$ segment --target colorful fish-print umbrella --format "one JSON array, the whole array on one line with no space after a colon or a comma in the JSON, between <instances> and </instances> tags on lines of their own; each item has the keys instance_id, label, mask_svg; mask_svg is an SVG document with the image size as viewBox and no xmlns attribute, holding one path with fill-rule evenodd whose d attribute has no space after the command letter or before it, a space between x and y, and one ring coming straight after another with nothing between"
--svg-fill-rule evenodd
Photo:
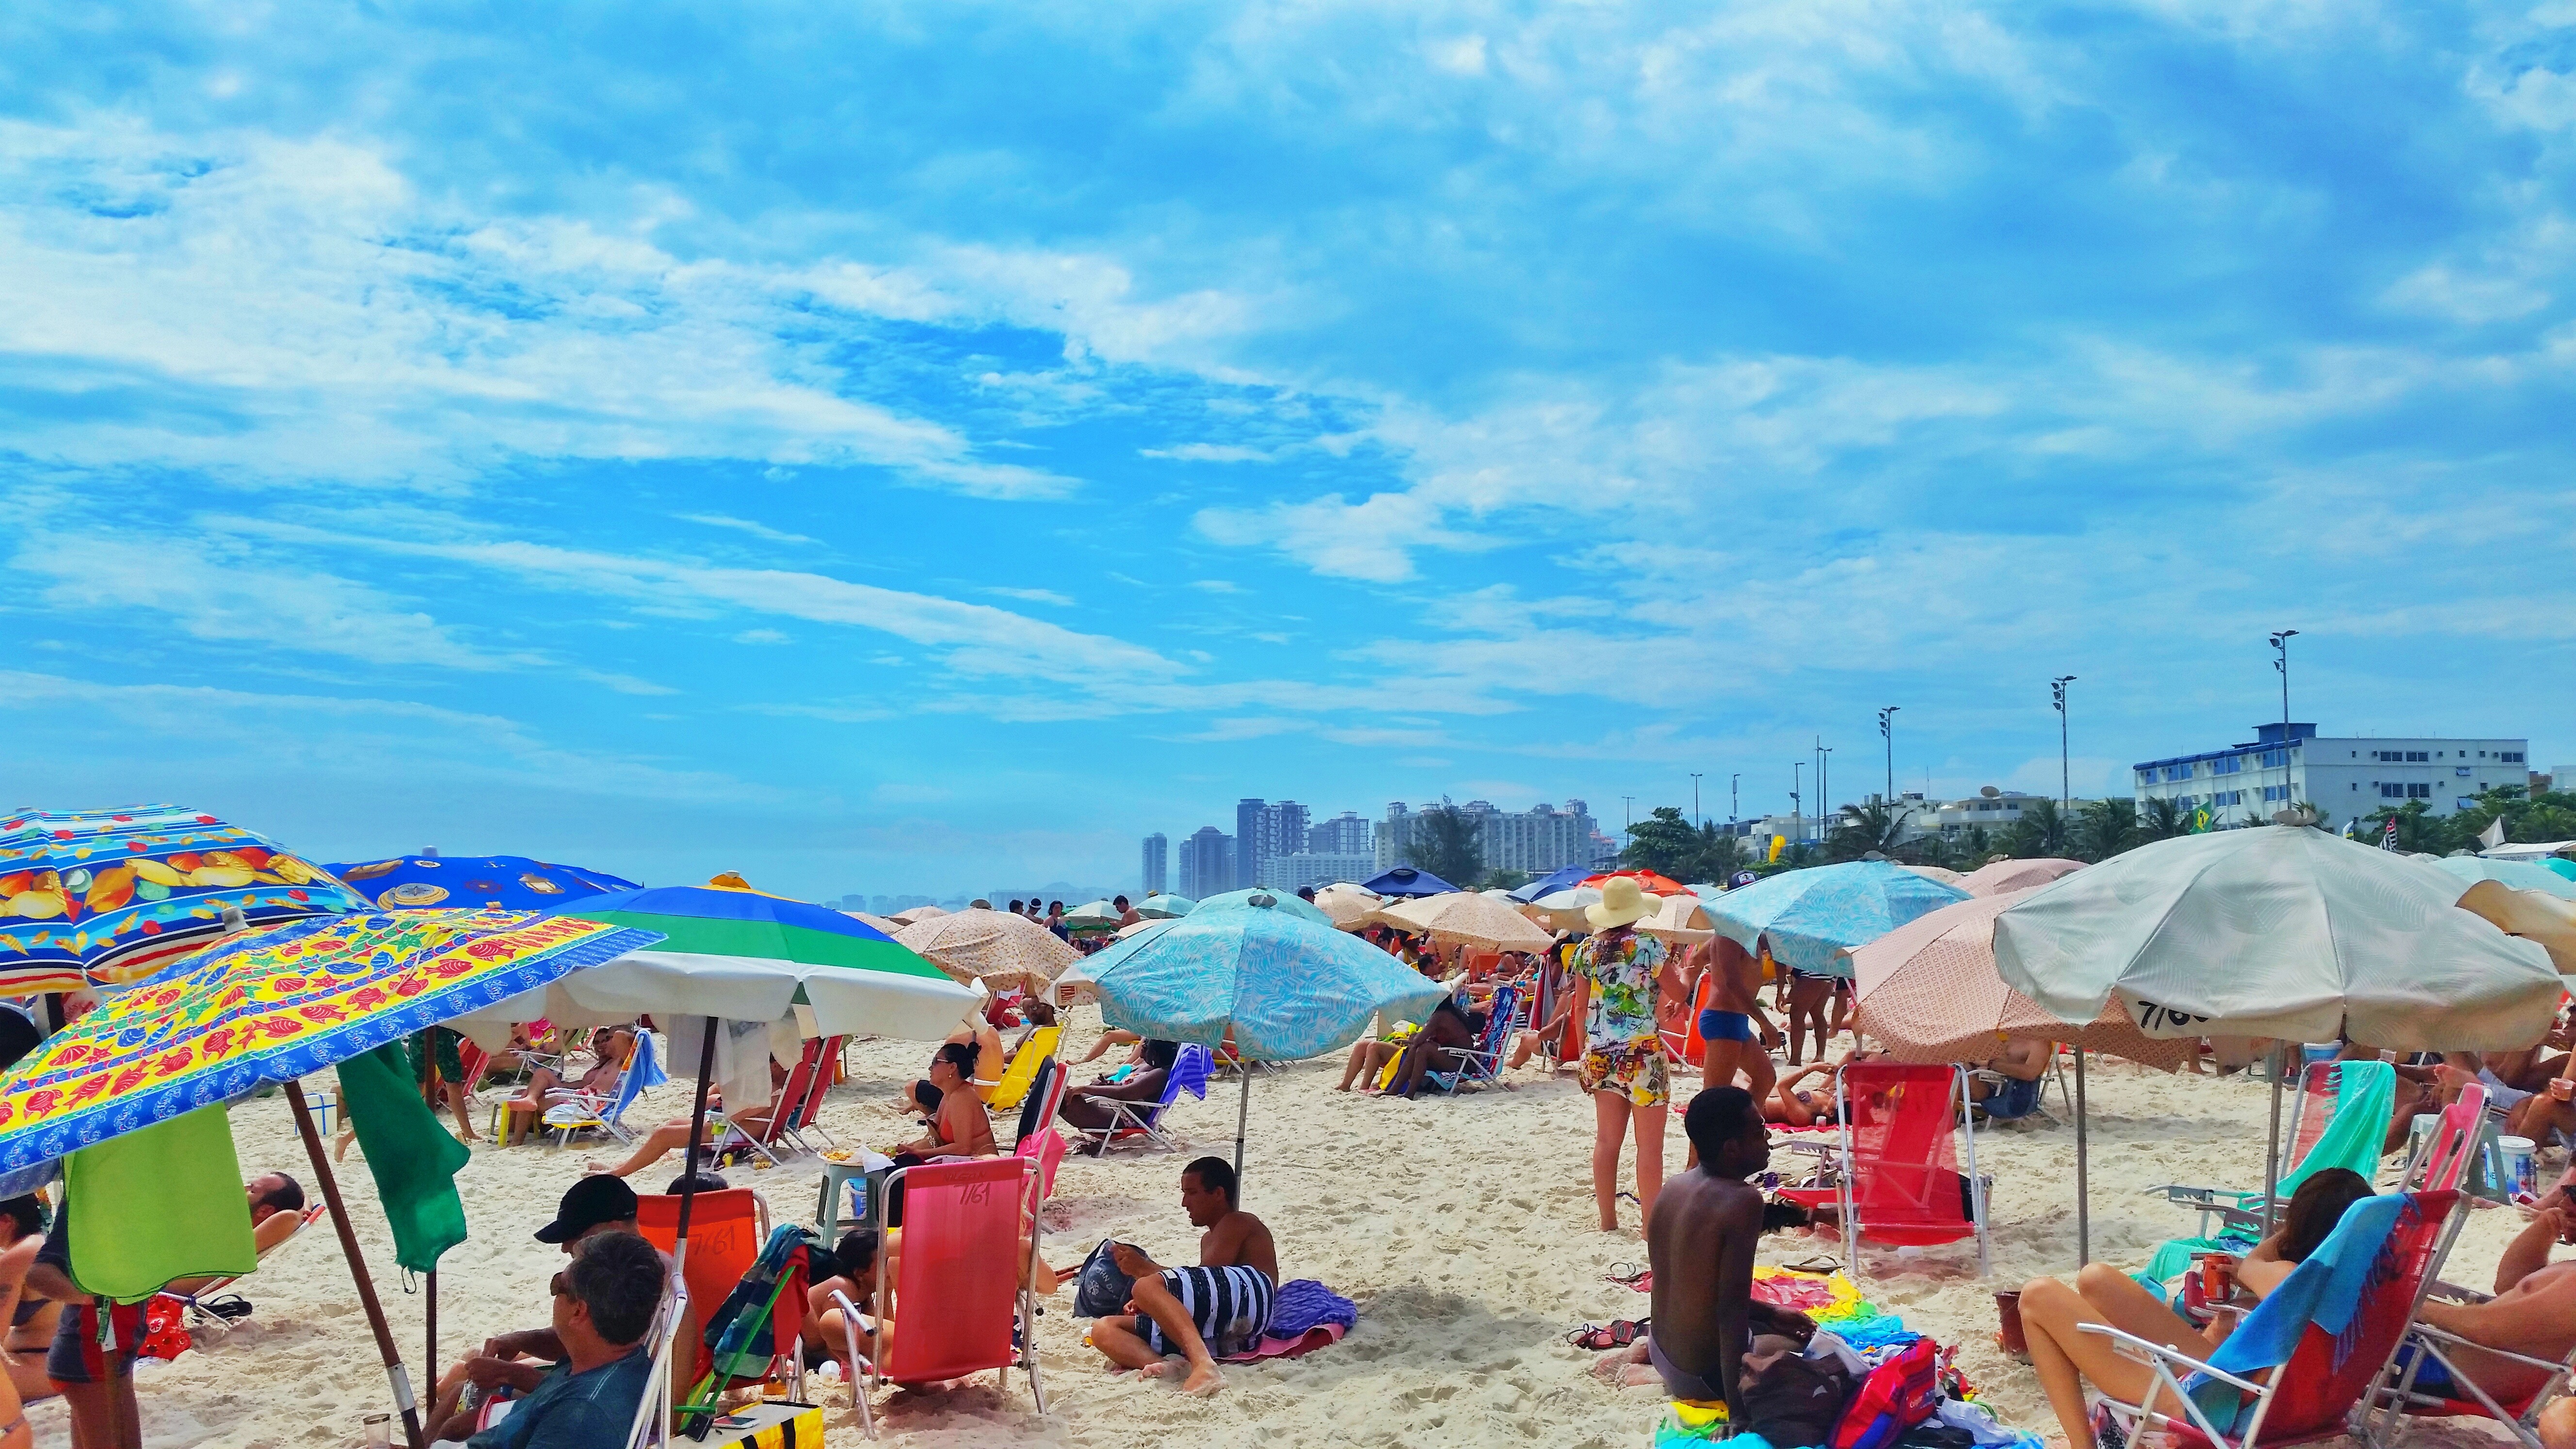
<instances>
[{"instance_id":1,"label":"colorful fish-print umbrella","mask_svg":"<svg viewBox=\"0 0 2576 1449\"><path fill-rule=\"evenodd\" d=\"M101 1005L49 1039L0 1079L0 1171L25 1166L245 1093L265 1082L287 1082L493 1001L536 987L581 966L611 959L656 943L654 932L572 918L492 911L419 911L344 915L290 923L221 940L158 978L109 995Z\"/></svg>"},{"instance_id":2,"label":"colorful fish-print umbrella","mask_svg":"<svg viewBox=\"0 0 2576 1449\"><path fill-rule=\"evenodd\" d=\"M512 856L474 857L400 856L388 859L338 864L327 867L330 873L382 909L412 909L428 907L548 910L571 901L610 892L637 889L639 884L602 872Z\"/></svg>"},{"instance_id":3,"label":"colorful fish-print umbrella","mask_svg":"<svg viewBox=\"0 0 2576 1449\"><path fill-rule=\"evenodd\" d=\"M20 810L0 819L0 994L23 994L138 981L196 950L224 929L223 911L234 907L254 927L369 908L322 869L282 850L275 842L201 812L170 804L89 811Z\"/></svg>"},{"instance_id":4,"label":"colorful fish-print umbrella","mask_svg":"<svg viewBox=\"0 0 2576 1449\"><path fill-rule=\"evenodd\" d=\"M1859 861L1784 872L1702 902L1717 931L1753 952L1766 940L1774 960L1811 976L1852 976L1850 960L1839 953L1877 939L1897 927L1970 895L1964 890L1927 879L1886 862Z\"/></svg>"}]
</instances>

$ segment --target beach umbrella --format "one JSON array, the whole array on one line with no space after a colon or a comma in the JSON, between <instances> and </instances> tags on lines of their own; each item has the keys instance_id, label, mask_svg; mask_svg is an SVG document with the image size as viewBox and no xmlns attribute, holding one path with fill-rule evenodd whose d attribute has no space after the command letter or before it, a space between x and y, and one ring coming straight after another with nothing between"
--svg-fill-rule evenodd
<instances>
[{"instance_id":1,"label":"beach umbrella","mask_svg":"<svg viewBox=\"0 0 2576 1449\"><path fill-rule=\"evenodd\" d=\"M0 996L68 991L141 979L192 953L226 929L223 912L234 909L250 927L369 909L368 901L270 839L183 806L149 804L97 810L22 809L0 819Z\"/></svg>"},{"instance_id":2,"label":"beach umbrella","mask_svg":"<svg viewBox=\"0 0 2576 1449\"><path fill-rule=\"evenodd\" d=\"M1122 923L1122 914L1110 900L1096 900L1068 910L1062 919L1068 930L1075 933L1104 933L1116 930Z\"/></svg>"},{"instance_id":3,"label":"beach umbrella","mask_svg":"<svg viewBox=\"0 0 2576 1449\"><path fill-rule=\"evenodd\" d=\"M1440 940L1460 942L1498 951L1542 952L1554 943L1551 935L1509 904L1478 893L1453 893L1391 903L1374 912L1374 920L1412 932L1426 932Z\"/></svg>"},{"instance_id":4,"label":"beach umbrella","mask_svg":"<svg viewBox=\"0 0 2576 1449\"><path fill-rule=\"evenodd\" d=\"M924 904L891 913L887 918L901 925L907 925L950 913L936 905Z\"/></svg>"},{"instance_id":5,"label":"beach umbrella","mask_svg":"<svg viewBox=\"0 0 2576 1449\"><path fill-rule=\"evenodd\" d=\"M399 856L385 859L334 864L326 867L329 873L381 909L437 907L542 910L605 892L636 889L638 883L605 873L514 856L462 857L440 856Z\"/></svg>"},{"instance_id":6,"label":"beach umbrella","mask_svg":"<svg viewBox=\"0 0 2576 1449\"><path fill-rule=\"evenodd\" d=\"M890 917L860 911L844 910L843 914L866 925L881 934L891 938L905 928L904 924Z\"/></svg>"},{"instance_id":7,"label":"beach umbrella","mask_svg":"<svg viewBox=\"0 0 2576 1449\"><path fill-rule=\"evenodd\" d=\"M1150 930L1169 924L1172 917L1161 919L1143 919L1118 928L1114 934L1119 939L1127 939Z\"/></svg>"},{"instance_id":8,"label":"beach umbrella","mask_svg":"<svg viewBox=\"0 0 2576 1449\"><path fill-rule=\"evenodd\" d=\"M1084 986L1098 995L1105 1024L1149 1038L1221 1046L1231 1030L1235 1051L1247 1061L1298 1061L1354 1042L1381 1011L1394 1018L1428 1012L1447 989L1352 936L1274 908L1254 908L1198 913L1110 946L1064 974L1057 987ZM1235 1162L1239 1175L1250 1100L1247 1070L1239 1110Z\"/></svg>"},{"instance_id":9,"label":"beach umbrella","mask_svg":"<svg viewBox=\"0 0 2576 1449\"><path fill-rule=\"evenodd\" d=\"M1367 924L1366 917L1382 903L1382 898L1358 886L1346 884L1335 884L1320 889L1312 903L1327 915L1335 926L1344 930L1357 931Z\"/></svg>"},{"instance_id":10,"label":"beach umbrella","mask_svg":"<svg viewBox=\"0 0 2576 1449\"><path fill-rule=\"evenodd\" d=\"M2063 1021L2090 1023L2113 1004L2151 1036L2235 1035L2302 1041L2351 1040L2397 1050L2513 1050L2537 1043L2555 1018L2562 984L2541 944L2513 937L2457 904L2465 892L2460 879L2433 866L2301 825L2270 825L2176 837L2139 847L2034 891L1995 918L1995 955L2002 979ZM2277 1181L2280 1071L2276 1070L2268 1181Z\"/></svg>"},{"instance_id":11,"label":"beach umbrella","mask_svg":"<svg viewBox=\"0 0 2576 1449\"><path fill-rule=\"evenodd\" d=\"M1450 893L1458 889L1428 871L1407 865L1398 865L1362 884L1362 888L1384 898L1408 898Z\"/></svg>"},{"instance_id":12,"label":"beach umbrella","mask_svg":"<svg viewBox=\"0 0 2576 1449\"><path fill-rule=\"evenodd\" d=\"M1587 933L1592 929L1583 913L1587 908L1600 902L1601 894L1598 888L1578 885L1541 897L1527 908L1545 927Z\"/></svg>"},{"instance_id":13,"label":"beach umbrella","mask_svg":"<svg viewBox=\"0 0 2576 1449\"><path fill-rule=\"evenodd\" d=\"M1713 924L1702 903L1695 895L1683 894L1660 898L1654 914L1638 922L1636 929L1670 943L1693 944L1713 939Z\"/></svg>"},{"instance_id":14,"label":"beach umbrella","mask_svg":"<svg viewBox=\"0 0 2576 1449\"><path fill-rule=\"evenodd\" d=\"M2464 882L2494 881L2516 891L2532 891L2567 899L2576 899L2576 880L2565 877L2537 862L2491 859L2468 855L2456 855L2431 861L2434 867L2459 878Z\"/></svg>"},{"instance_id":15,"label":"beach umbrella","mask_svg":"<svg viewBox=\"0 0 2576 1449\"><path fill-rule=\"evenodd\" d=\"M24 1167L275 1084L282 1086L362 1300L413 1449L425 1443L394 1342L299 1078L338 1064L477 1006L531 989L573 970L656 942L653 932L572 918L497 911L427 910L340 915L292 922L224 938L147 982L107 994L97 1007L52 1036L0 1077L0 1169Z\"/></svg>"},{"instance_id":16,"label":"beach umbrella","mask_svg":"<svg viewBox=\"0 0 2576 1449\"><path fill-rule=\"evenodd\" d=\"M2093 1022L2081 1025L2061 1021L2004 982L1995 964L1994 920L2036 887L1958 901L1926 914L1848 952L1855 980L1856 1008L1866 1031L1902 1062L1947 1063L1985 1059L2000 1041L2019 1038L2068 1043L2075 1047L2079 1265L2089 1261L2089 1161L2084 1090L2085 1053L2089 1049L2143 1062L2170 1072L2180 1068L2197 1052L2197 1042L2146 1037L2116 1006L2106 1006Z\"/></svg>"},{"instance_id":17,"label":"beach umbrella","mask_svg":"<svg viewBox=\"0 0 2576 1449\"><path fill-rule=\"evenodd\" d=\"M1148 896L1134 907L1138 914L1148 919L1172 919L1187 915L1199 903L1176 895L1157 893Z\"/></svg>"},{"instance_id":18,"label":"beach umbrella","mask_svg":"<svg viewBox=\"0 0 2576 1449\"><path fill-rule=\"evenodd\" d=\"M1937 866L1900 863L1900 868L1920 876L1946 885L1961 886L1967 877L1960 872Z\"/></svg>"},{"instance_id":19,"label":"beach umbrella","mask_svg":"<svg viewBox=\"0 0 2576 1449\"><path fill-rule=\"evenodd\" d=\"M1589 875L1580 884L1597 888L1613 878L1625 877L1636 881L1641 891L1653 896L1670 896L1690 894L1690 887L1650 870L1624 870Z\"/></svg>"},{"instance_id":20,"label":"beach umbrella","mask_svg":"<svg viewBox=\"0 0 2576 1449\"><path fill-rule=\"evenodd\" d=\"M1079 958L1077 951L1042 925L1013 913L971 908L904 927L893 939L962 983L979 979L1038 991Z\"/></svg>"},{"instance_id":21,"label":"beach umbrella","mask_svg":"<svg viewBox=\"0 0 2576 1449\"><path fill-rule=\"evenodd\" d=\"M1319 906L1297 897L1294 893L1263 888L1254 888L1208 896L1199 901L1191 915L1211 911L1255 909L1270 909L1328 926L1338 924L1333 916Z\"/></svg>"},{"instance_id":22,"label":"beach umbrella","mask_svg":"<svg viewBox=\"0 0 2576 1449\"><path fill-rule=\"evenodd\" d=\"M1571 865L1562 867L1524 885L1511 892L1514 898L1526 903L1534 902L1558 891L1582 885L1586 877L1593 873L1590 866Z\"/></svg>"},{"instance_id":23,"label":"beach umbrella","mask_svg":"<svg viewBox=\"0 0 2576 1449\"><path fill-rule=\"evenodd\" d=\"M1884 861L1857 861L1782 872L1703 902L1716 930L1757 955L1766 938L1774 961L1811 976L1848 975L1852 967L1841 952L1879 938L1894 928L1968 896L1964 890L1927 879Z\"/></svg>"},{"instance_id":24,"label":"beach umbrella","mask_svg":"<svg viewBox=\"0 0 2576 1449\"><path fill-rule=\"evenodd\" d=\"M2042 886L2084 868L2084 862L2061 858L2034 858L1993 861L1952 882L1972 895L1987 896Z\"/></svg>"},{"instance_id":25,"label":"beach umbrella","mask_svg":"<svg viewBox=\"0 0 2576 1449\"><path fill-rule=\"evenodd\" d=\"M2562 976L2576 975L2576 902L2548 893L2512 890L2498 881L2480 881L2467 887L2457 905L2497 925L2510 935L2523 937L2541 944Z\"/></svg>"}]
</instances>

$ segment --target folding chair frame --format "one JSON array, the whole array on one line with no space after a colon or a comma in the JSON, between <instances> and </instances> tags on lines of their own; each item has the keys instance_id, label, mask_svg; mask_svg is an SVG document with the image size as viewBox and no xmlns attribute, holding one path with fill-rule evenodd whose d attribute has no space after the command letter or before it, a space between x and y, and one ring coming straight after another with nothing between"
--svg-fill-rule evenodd
<instances>
[{"instance_id":1,"label":"folding chair frame","mask_svg":"<svg viewBox=\"0 0 2576 1449\"><path fill-rule=\"evenodd\" d=\"M626 1440L627 1449L641 1449L653 1445L667 1445L672 1441L671 1358L679 1328L686 1318L689 1299L685 1283L674 1278L651 1332L654 1343L651 1376Z\"/></svg>"},{"instance_id":2,"label":"folding chair frame","mask_svg":"<svg viewBox=\"0 0 2576 1449\"><path fill-rule=\"evenodd\" d=\"M1484 1036L1477 1047L1449 1049L1463 1061L1459 1069L1450 1073L1426 1072L1425 1076L1438 1091L1451 1096L1468 1085L1499 1084L1509 1090L1509 1084L1501 1079L1502 1065L1509 1052L1513 1033L1511 1022L1518 1012L1518 992L1513 986L1497 987L1497 995L1511 991L1508 1014L1495 1012L1489 999L1489 1017Z\"/></svg>"},{"instance_id":3,"label":"folding chair frame","mask_svg":"<svg viewBox=\"0 0 2576 1449\"><path fill-rule=\"evenodd\" d=\"M1018 1361L1028 1378L1033 1399L1041 1416L1048 1412L1037 1355L1037 1315L1036 1264L1042 1257L1043 1224L1040 1212L1043 1175L1034 1161L1027 1162L1021 1178L1021 1219L1029 1226L1030 1254L1016 1303ZM878 1437L871 1402L874 1391L885 1383L876 1354L862 1358L858 1350L860 1312L844 1293L836 1289L832 1298L843 1314L845 1344L851 1365L867 1364L863 1376L852 1384L852 1396L866 1437L872 1441ZM888 1176L885 1195L890 1195L893 1183L915 1169L902 1167ZM997 1386L1006 1393L1009 1364L997 1368ZM881 1291L899 1291L899 1285L889 1285Z\"/></svg>"},{"instance_id":4,"label":"folding chair frame","mask_svg":"<svg viewBox=\"0 0 2576 1449\"><path fill-rule=\"evenodd\" d=\"M1852 1126L1853 1110L1847 1071L1836 1072L1837 1113L1836 1141L1830 1149L1820 1144L1790 1143L1791 1148L1824 1155L1829 1152L1837 1174L1837 1212L1843 1232L1844 1262L1859 1270L1858 1242L1862 1228L1856 1208ZM1951 1067L1953 1099L1959 1104L1959 1127L1965 1138L1964 1165L1970 1188L1974 1219L1971 1223L1977 1246L1980 1279L1990 1276L1990 1246L1987 1228L1987 1183L1978 1171L1975 1149L1975 1130L1967 1097L1965 1068Z\"/></svg>"},{"instance_id":5,"label":"folding chair frame","mask_svg":"<svg viewBox=\"0 0 2576 1449\"><path fill-rule=\"evenodd\" d=\"M2530 1449L2543 1449L2535 1428L2542 1410L2571 1389L2571 1378L2576 1378L2576 1349L2557 1362L2481 1345L2420 1321L2421 1302L2434 1297L2469 1305L2491 1301L2491 1295L2443 1282L2431 1282L2416 1304L2417 1317L2401 1341L2416 1344L2417 1356L2399 1373L2393 1360L2388 1370L2397 1380L2377 1387L2363 1437L2376 1449L2396 1444L2403 1437L2409 1418L2453 1416L2456 1405L2471 1401ZM2516 1412L2507 1409L2445 1352L2445 1348L2470 1348L2547 1372L2549 1376ZM2466 1402L2417 1392L2413 1386L2426 1357L2440 1364L2453 1383L2468 1391Z\"/></svg>"}]
</instances>

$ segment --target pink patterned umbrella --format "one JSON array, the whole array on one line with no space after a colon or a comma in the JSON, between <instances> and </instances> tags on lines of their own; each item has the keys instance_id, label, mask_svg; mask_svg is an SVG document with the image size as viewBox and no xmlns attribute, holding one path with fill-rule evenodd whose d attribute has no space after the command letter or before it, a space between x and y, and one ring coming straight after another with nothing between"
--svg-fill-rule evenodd
<instances>
[{"instance_id":1,"label":"pink patterned umbrella","mask_svg":"<svg viewBox=\"0 0 2576 1449\"><path fill-rule=\"evenodd\" d=\"M2061 858L1998 860L1971 872L1955 883L1974 896L1984 897L2039 887L2084 868L2085 862Z\"/></svg>"}]
</instances>

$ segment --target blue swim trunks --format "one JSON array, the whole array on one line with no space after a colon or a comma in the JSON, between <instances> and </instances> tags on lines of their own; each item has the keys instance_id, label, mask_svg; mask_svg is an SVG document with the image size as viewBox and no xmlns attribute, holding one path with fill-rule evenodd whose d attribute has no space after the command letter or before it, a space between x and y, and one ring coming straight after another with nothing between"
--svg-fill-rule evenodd
<instances>
[{"instance_id":1,"label":"blue swim trunks","mask_svg":"<svg viewBox=\"0 0 2576 1449\"><path fill-rule=\"evenodd\" d=\"M1709 1008L1701 1011L1698 1021L1700 1035L1707 1040L1731 1040L1749 1042L1755 1039L1749 1014Z\"/></svg>"}]
</instances>

